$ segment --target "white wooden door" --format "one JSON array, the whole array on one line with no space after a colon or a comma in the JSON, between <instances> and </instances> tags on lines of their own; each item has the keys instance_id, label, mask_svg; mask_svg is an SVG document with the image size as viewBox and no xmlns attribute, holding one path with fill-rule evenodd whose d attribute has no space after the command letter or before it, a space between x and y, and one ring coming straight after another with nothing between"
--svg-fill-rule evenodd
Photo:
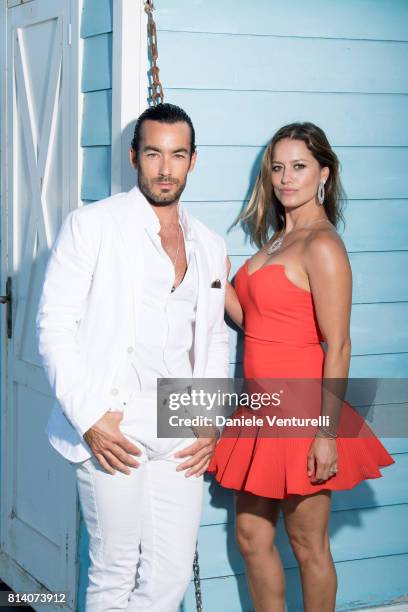
<instances>
[{"instance_id":1,"label":"white wooden door","mask_svg":"<svg viewBox=\"0 0 408 612\"><path fill-rule=\"evenodd\" d=\"M71 468L49 445L44 431L52 403L51 392L42 369L36 346L35 316L49 249L67 212L78 205L78 108L77 43L79 2L75 0L35 0L22 4L9 0L3 12L7 22L7 78L1 124L6 130L6 154L2 156L2 174L1 223L8 226L2 233L2 294L7 277L11 277L13 306L12 312L13 334L9 339L3 317L1 342L5 344L2 374L2 476L0 577L15 590L35 590L40 587L52 592L67 591L69 604L65 609L75 609L78 511L75 481ZM32 604L37 611L44 608Z\"/></svg>"}]
</instances>

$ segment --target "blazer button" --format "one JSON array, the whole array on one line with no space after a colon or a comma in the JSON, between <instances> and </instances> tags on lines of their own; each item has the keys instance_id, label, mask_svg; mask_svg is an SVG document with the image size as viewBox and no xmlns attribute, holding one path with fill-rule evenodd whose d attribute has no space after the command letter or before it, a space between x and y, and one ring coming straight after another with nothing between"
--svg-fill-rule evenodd
<instances>
[{"instance_id":1,"label":"blazer button","mask_svg":"<svg viewBox=\"0 0 408 612\"><path fill-rule=\"evenodd\" d=\"M117 388L113 388L111 391L111 395L115 396L118 395L118 391L119 392Z\"/></svg>"},{"instance_id":2,"label":"blazer button","mask_svg":"<svg viewBox=\"0 0 408 612\"><path fill-rule=\"evenodd\" d=\"M127 351L129 354L133 352L134 348L131 346L130 345L127 349Z\"/></svg>"}]
</instances>

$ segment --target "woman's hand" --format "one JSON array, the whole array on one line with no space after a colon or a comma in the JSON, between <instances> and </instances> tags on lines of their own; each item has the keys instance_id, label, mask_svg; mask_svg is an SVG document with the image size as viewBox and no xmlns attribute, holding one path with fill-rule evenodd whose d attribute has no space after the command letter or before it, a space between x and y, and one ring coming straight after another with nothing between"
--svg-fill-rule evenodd
<instances>
[{"instance_id":1,"label":"woman's hand","mask_svg":"<svg viewBox=\"0 0 408 612\"><path fill-rule=\"evenodd\" d=\"M203 437L199 437L194 443L182 450L175 453L175 457L180 458L191 457L191 458L178 465L175 471L180 471L187 470L184 477L191 477L194 473L196 477L203 475L210 463L218 438L218 429L212 436L207 438Z\"/></svg>"},{"instance_id":2,"label":"woman's hand","mask_svg":"<svg viewBox=\"0 0 408 612\"><path fill-rule=\"evenodd\" d=\"M307 459L307 473L313 484L318 484L324 482L337 473L338 465L338 456L336 439L323 437L316 437L310 447Z\"/></svg>"}]
</instances>

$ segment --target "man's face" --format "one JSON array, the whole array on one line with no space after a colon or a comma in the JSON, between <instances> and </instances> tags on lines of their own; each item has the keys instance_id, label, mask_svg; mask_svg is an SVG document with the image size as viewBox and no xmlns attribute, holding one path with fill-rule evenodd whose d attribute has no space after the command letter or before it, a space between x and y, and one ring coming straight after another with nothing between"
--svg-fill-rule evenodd
<instances>
[{"instance_id":1,"label":"man's face","mask_svg":"<svg viewBox=\"0 0 408 612\"><path fill-rule=\"evenodd\" d=\"M139 149L136 159L132 148L130 152L131 162L138 172L138 180L139 188L151 204L158 206L165 206L177 202L185 187L188 173L194 168L196 157L195 152L190 159L191 133L189 125L182 121L172 124L162 123L150 120L146 120L142 125Z\"/></svg>"}]
</instances>

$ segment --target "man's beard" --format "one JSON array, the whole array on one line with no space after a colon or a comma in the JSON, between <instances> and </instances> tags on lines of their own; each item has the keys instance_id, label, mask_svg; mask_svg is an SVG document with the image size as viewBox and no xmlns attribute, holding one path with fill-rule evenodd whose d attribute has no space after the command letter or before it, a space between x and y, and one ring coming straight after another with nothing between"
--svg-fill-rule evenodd
<instances>
[{"instance_id":1,"label":"man's beard","mask_svg":"<svg viewBox=\"0 0 408 612\"><path fill-rule=\"evenodd\" d=\"M156 206L165 206L173 204L178 201L186 186L187 176L183 182L169 178L167 180L159 179L154 179L154 183L167 183L170 185L179 185L175 192L167 194L158 195L150 189L149 181L145 177L139 169L138 174L138 185L140 190L144 195L150 204Z\"/></svg>"}]
</instances>

